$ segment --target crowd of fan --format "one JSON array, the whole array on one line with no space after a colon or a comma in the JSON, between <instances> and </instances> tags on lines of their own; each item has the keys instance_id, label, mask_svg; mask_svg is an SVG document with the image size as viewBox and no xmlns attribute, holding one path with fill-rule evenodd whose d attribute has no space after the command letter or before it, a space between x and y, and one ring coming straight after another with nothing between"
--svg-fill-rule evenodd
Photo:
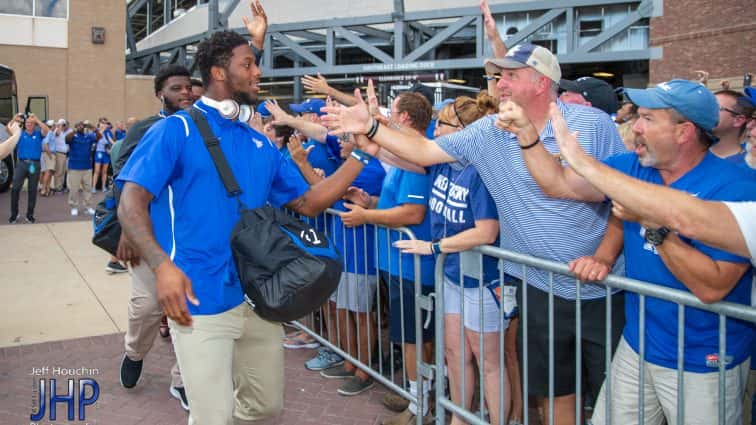
<instances>
[{"instance_id":1,"label":"crowd of fan","mask_svg":"<svg viewBox=\"0 0 756 425\"><path fill-rule=\"evenodd\" d=\"M198 47L198 60L206 94L193 94L189 71L176 65L163 68L155 78L155 94L164 104L159 114L135 124L127 134L100 119L96 128L78 122L71 132L63 119L51 126L27 116L24 130L10 126L20 137L10 221L15 223L20 186L28 177L30 194L27 221L34 222L34 201L40 172L42 197L61 190L67 160L70 214L79 214L74 192L84 191L85 209L99 177L105 183L111 143L125 137L115 174L124 187L123 215L126 243L134 243L143 261L133 261L132 294L120 381L127 389L135 386L165 308L178 357L170 390L196 421L232 414L220 399L229 395L225 371L215 383L202 380L211 370L195 353L208 340L192 341L192 320L251 320L262 329L269 325L225 302L238 299L210 285L231 261L205 256L212 274L188 260L184 244L216 241L209 232L204 240L173 229L200 224L220 234L218 244L227 244L226 228L209 219L188 219L220 185L216 180L204 192L187 171L185 153L200 148L186 143L173 150L171 142L197 137L182 110L192 105L205 113L221 143L248 143L228 140L234 134L249 137L274 160L245 157L231 160L255 162L246 167L290 181L273 180L267 202L310 215L319 208L294 200L304 192L292 189L301 181L313 192L337 191L334 213L312 222L335 241L345 261L338 289L318 315L324 338L367 366L380 334L376 319L383 314L389 341L401 348L408 392L423 403L408 402L389 393L384 402L399 413L383 424L406 425L423 415L429 421L431 380L416 370L417 351L426 363L433 363L432 339L443 336L451 400L470 410L477 374L491 424L512 424L523 420L523 397L533 397L544 419L553 415L557 424L576 424L576 395L585 396L594 424L606 423L606 404L613 423L636 423L642 405L647 423L677 423L678 311L676 303L636 295L597 284L611 273L691 293L706 304L724 300L750 306L754 257L753 202L756 198L756 90L711 92L699 83L678 78L647 89L625 89L621 102L611 85L590 76L564 81L557 58L545 48L526 43L507 49L483 1L484 28L496 56L485 63L487 86L476 98L464 96L435 102L433 90L419 83L381 107L371 81L366 95L336 91L322 75L302 79L308 90L328 96L289 105L290 113L272 99L261 103L249 116L227 116L221 96L242 100L259 75L238 76L233 66L259 59L267 21L259 3L250 2L255 19L245 21L253 44L232 33L218 33ZM749 370L753 341L753 324L731 319L726 322L726 359L718 358L719 316L694 308L684 309L684 423L716 423L720 398L727 400L726 424L749 422L755 374ZM372 375L323 346L303 366L328 378L344 380L338 394L354 397L375 385ZM693 214L658 212L663 185L698 197L663 192L681 211L688 202L727 201L721 220L737 247L685 220ZM266 387L265 395L237 392L236 417L257 419L280 411L281 376L242 377ZM567 264L574 275L549 278L544 271L467 255L470 247L490 245ZM415 317L415 278L424 296L434 291L434 257L447 253L443 286L445 335L433 336L433 317ZM275 325L245 353L264 356L272 368L281 368L270 341L279 346ZM137 200L149 205L154 241L137 232ZM308 333L292 332L283 341L286 348L318 348ZM193 282L165 297L166 274ZM639 354L644 344L646 365L641 404ZM726 392L719 394L718 369L725 362ZM219 194L218 212L238 208ZM406 227L416 236L411 240L387 229ZM527 322L528 344L523 346L522 325ZM607 374L613 379L610 393L603 385ZM528 377L528 395L522 392L523 373ZM606 354L613 355L612 370L606 370ZM575 329L575 314L581 314L582 330ZM417 321L425 324L421 336L414 333ZM705 202L687 210L716 208ZM386 310L376 311L378 293ZM527 355L528 370L521 369L522 355ZM271 154L261 138L276 146ZM183 271L165 270L175 262ZM546 311L553 301L553 323ZM527 284L527 309L521 296ZM578 355L584 370L574 370ZM574 388L579 373L584 387ZM579 335L582 352L574 350ZM415 271L413 255L421 256ZM464 423L456 414L451 423Z\"/></svg>"}]
</instances>

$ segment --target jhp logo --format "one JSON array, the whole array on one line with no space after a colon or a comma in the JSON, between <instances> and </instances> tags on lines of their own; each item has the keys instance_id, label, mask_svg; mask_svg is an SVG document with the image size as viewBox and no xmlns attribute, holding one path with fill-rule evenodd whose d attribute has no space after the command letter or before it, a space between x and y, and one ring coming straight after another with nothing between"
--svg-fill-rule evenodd
<instances>
[{"instance_id":1,"label":"jhp logo","mask_svg":"<svg viewBox=\"0 0 756 425\"><path fill-rule=\"evenodd\" d=\"M70 421L76 420L75 414L76 398L77 393L73 390L78 385L78 420L83 422L86 418L85 411L85 406L92 405L98 400L99 394L99 384L93 379L88 378L82 379L67 379L67 392L60 394L57 386L59 381L54 378L49 379L41 378L39 380L35 395L38 402L34 403L37 412L30 415L31 421L36 422L44 420L46 411L49 411L48 420L55 421L57 417L57 405L64 402L67 406L67 420Z\"/></svg>"}]
</instances>

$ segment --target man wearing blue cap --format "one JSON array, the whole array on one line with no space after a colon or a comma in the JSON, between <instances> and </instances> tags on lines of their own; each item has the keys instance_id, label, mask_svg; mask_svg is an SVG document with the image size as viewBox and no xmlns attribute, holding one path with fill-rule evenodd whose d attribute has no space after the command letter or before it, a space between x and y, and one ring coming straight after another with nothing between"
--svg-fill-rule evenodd
<instances>
[{"instance_id":1,"label":"man wearing blue cap","mask_svg":"<svg viewBox=\"0 0 756 425\"><path fill-rule=\"evenodd\" d=\"M338 167L341 161L327 147L323 142L310 138L303 144L303 148L308 151L308 160L313 168L318 168L323 170L326 177L331 175ZM299 104L290 104L289 106L292 111L299 113L302 119L318 124L320 124L320 116L325 114L319 110L326 106L325 100L316 98L310 98Z\"/></svg>"},{"instance_id":2,"label":"man wearing blue cap","mask_svg":"<svg viewBox=\"0 0 756 425\"><path fill-rule=\"evenodd\" d=\"M701 199L732 201L752 200L756 198L756 184L748 178L746 173L707 151L714 139L712 132L719 119L719 108L715 97L701 84L685 80L673 80L645 90L627 89L626 96L639 107L639 118L633 129L637 136L635 152L612 156L604 161L608 166L638 179L688 192ZM626 325L612 364L610 395L603 388L595 407L592 422L597 425L606 423L606 399L611 401L611 417L613 424L638 424L639 354L641 344L645 344L645 386L643 390L644 424L678 423L677 365L678 361L678 304L653 298L645 298L645 329L639 329L640 301L637 294L627 292L625 310ZM707 246L698 241L680 236L664 227L626 212L624 207L615 202L614 211L623 218L624 246L627 277L693 293L706 304L722 300L750 305L751 275L749 259ZM686 307L684 323L684 385L685 403L683 423L717 424L719 397L724 397L727 408L726 424L740 424L742 413L742 400L753 336L752 325L734 320L727 321L725 360L718 357L718 315ZM602 203L606 196L573 170L556 162L538 140L538 134L518 105L506 105L499 117L501 125L517 133L522 146L535 145L523 153L531 174L549 196ZM551 105L551 114L558 138L576 137L567 130L558 107ZM726 393L718 397L718 369L720 360L726 362Z\"/></svg>"}]
</instances>

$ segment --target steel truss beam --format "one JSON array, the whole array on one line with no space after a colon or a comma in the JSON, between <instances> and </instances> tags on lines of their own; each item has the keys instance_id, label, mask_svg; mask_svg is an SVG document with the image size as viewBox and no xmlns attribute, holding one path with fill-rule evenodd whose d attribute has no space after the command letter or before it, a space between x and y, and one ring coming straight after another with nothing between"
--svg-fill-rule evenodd
<instances>
[{"instance_id":1,"label":"steel truss beam","mask_svg":"<svg viewBox=\"0 0 756 425\"><path fill-rule=\"evenodd\" d=\"M474 7L404 13L403 6L400 11L390 14L270 25L266 36L265 51L261 66L264 77L293 77L317 72L328 74L375 73L480 68L484 59L484 32L479 9ZM652 50L646 46L637 50L613 51L596 51L599 47L638 22L651 16L656 0L562 0L556 9L553 1L535 1L491 5L493 15L527 12L540 15L507 39L509 45L532 39L545 25L561 20L567 24L566 52L558 56L561 63L603 62L652 59ZM128 71L145 74L152 73L168 59L170 63L193 64L190 46L195 46L211 32L222 28L232 10L240 1L234 0L224 11L218 11L218 0L210 0L209 27L208 31L153 48L137 51L129 20L147 0L138 0L129 7L127 27L127 46L131 49L126 58ZM590 40L580 45L577 40L576 9L579 8L628 4L631 10L621 21L603 30ZM435 60L439 51L454 46L466 46L470 54L464 57ZM354 64L355 49L365 53L360 60L373 62ZM231 29L245 36L246 28ZM394 31L386 31L393 25Z\"/></svg>"}]
</instances>

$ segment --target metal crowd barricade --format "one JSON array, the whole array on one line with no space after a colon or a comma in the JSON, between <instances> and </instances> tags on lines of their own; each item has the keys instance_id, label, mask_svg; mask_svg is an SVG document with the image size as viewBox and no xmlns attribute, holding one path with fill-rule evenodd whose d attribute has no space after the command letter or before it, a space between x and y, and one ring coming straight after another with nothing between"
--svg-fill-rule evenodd
<instances>
[{"instance_id":1,"label":"metal crowd barricade","mask_svg":"<svg viewBox=\"0 0 756 425\"><path fill-rule=\"evenodd\" d=\"M329 310L331 305L330 301L310 317L300 319L292 324L314 338L323 346L338 354L377 381L411 402L416 402L421 412L423 408L423 378L430 378L432 374L432 366L422 362L422 327L422 310L428 310L428 315L432 314L433 304L429 297L423 296L421 290L421 265L419 255L413 255L415 296L414 308L416 320L414 324L417 341L415 349L417 372L417 393L421 397L416 397L409 392L406 370L404 344L401 344L402 358L402 366L400 371L396 370L393 345L383 333L383 320L389 320L388 316L384 318L381 313L385 304L390 298L391 282L385 282L389 292L386 300L382 299L378 256L378 252L384 252L388 259L388 268L391 269L391 256L387 254L391 248L391 233L399 234L400 239L416 239L412 231L404 227L392 228L376 225L362 225L364 264L367 265L367 233L372 226L375 254L375 273L377 278L375 310L368 307L367 312L374 311L376 321L377 366L374 362L374 352L372 342L371 327L367 325L368 360L357 358L340 347L351 347L352 338L356 339L358 358L361 351L359 329L360 329L359 316L355 327L358 333L354 336L349 332L345 335L341 335L340 316L336 314L334 324ZM332 238L337 234L337 216L341 211L329 209L316 218L300 217ZM378 229L386 230L386 246L379 246ZM400 299L402 323L402 341L405 341L404 328L403 300L404 294L400 292ZM358 259L343 257L345 264L350 261L357 267ZM346 232L342 231L342 246L346 245ZM403 255L399 255L398 269L402 271L402 259ZM327 332L336 332L335 337L331 334L336 343L328 338ZM353 244L358 244L356 232L352 232ZM404 284L404 279L399 272L400 287ZM417 425L421 423L422 415L417 416ZM390 364L387 371L384 363L387 359ZM367 280L368 273L366 266L364 275ZM344 288L338 287L337 292Z\"/></svg>"},{"instance_id":2,"label":"metal crowd barricade","mask_svg":"<svg viewBox=\"0 0 756 425\"><path fill-rule=\"evenodd\" d=\"M607 321L612 319L611 288L639 294L639 381L638 393L639 399L638 422L644 424L643 393L645 369L645 301L648 296L676 303L678 307L678 321L677 408L677 425L685 424L685 403L683 385L685 307L693 307L719 315L719 359L726 359L726 322L728 318L756 323L756 311L753 307L729 302L720 302L706 305L690 293L645 282L611 275L599 284L607 286L606 309ZM530 424L528 400L528 296L527 267L548 272L549 282L548 306L549 328L549 417L544 419L546 424L552 425L554 421L553 399L555 367L568 367L568 365L554 365L554 304L553 281L554 274L572 276L567 265L489 246L476 247L471 251L479 254L481 268L484 255L497 258L499 262L499 283L504 282L503 261L522 265L522 292L520 310L522 325L523 364L521 365L524 424ZM455 414L471 424L486 424L483 406L483 378L480 383L480 403L478 415L455 404L446 396L443 379L437 379L443 375L445 365L444 310L444 262L447 255L443 253L437 260L435 268L436 330L435 346L436 396L436 424L440 425L446 422L445 411ZM575 278L577 288L575 328L576 336L575 388L582 388L581 381L581 283ZM604 382L606 424L612 424L611 405L611 367L613 351L606 349L606 378ZM718 361L719 394L725 395L725 361ZM579 424L583 415L583 404L580 391L576 391L575 415ZM718 424L725 424L726 397L719 396ZM504 329L499 338L501 358L499 362L500 370L504 370ZM607 325L605 342L607 347L611 347L612 333L611 326ZM500 379L500 407L504 404L504 380ZM482 293L484 287L483 276L481 272L478 289ZM464 337L464 308L460 322L461 333ZM505 412L502 407L499 423L504 423ZM499 309L499 323L503 324L503 309ZM482 358L480 376L485 376ZM460 270L460 280L464 278L465 270ZM481 332L480 346L482 355L483 338ZM460 269L464 266L460 260Z\"/></svg>"}]
</instances>

